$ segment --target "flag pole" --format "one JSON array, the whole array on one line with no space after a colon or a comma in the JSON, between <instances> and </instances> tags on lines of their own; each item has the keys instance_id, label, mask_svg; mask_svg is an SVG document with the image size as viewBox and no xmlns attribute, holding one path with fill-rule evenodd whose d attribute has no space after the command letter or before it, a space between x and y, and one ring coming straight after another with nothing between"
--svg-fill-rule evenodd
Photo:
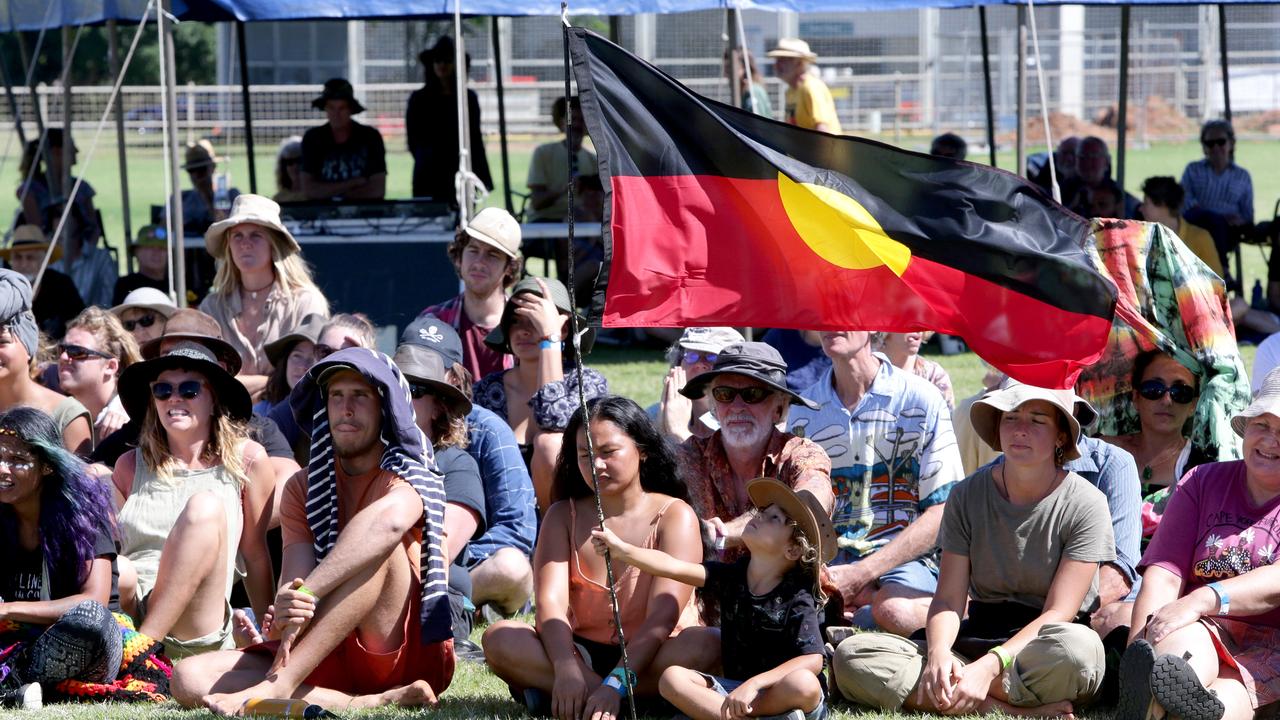
<instances>
[{"instance_id":1,"label":"flag pole","mask_svg":"<svg viewBox=\"0 0 1280 720\"><path fill-rule=\"evenodd\" d=\"M567 2L561 0L564 73L564 96L567 115L566 125L566 146L571 149L568 153L569 181L567 185L567 202L569 210L567 218L567 272L569 293L571 341L578 364L578 397L582 413L586 449L588 454L598 527L604 531L604 517L590 428L590 411L587 405L583 381L585 362L582 353L576 302L576 285L574 277L574 207L573 186L577 174L576 153L572 151L572 99ZM604 556L608 587L623 669L623 683L628 701L630 720L636 720L634 674L631 669L622 622L619 602L616 592L611 554L606 546Z\"/></svg>"}]
</instances>

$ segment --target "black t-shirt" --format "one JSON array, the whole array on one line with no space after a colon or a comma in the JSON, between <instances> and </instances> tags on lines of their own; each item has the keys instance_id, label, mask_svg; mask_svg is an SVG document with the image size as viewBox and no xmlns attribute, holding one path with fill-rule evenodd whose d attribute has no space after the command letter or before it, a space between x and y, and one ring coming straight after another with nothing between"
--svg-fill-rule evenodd
<instances>
[{"instance_id":1,"label":"black t-shirt","mask_svg":"<svg viewBox=\"0 0 1280 720\"><path fill-rule=\"evenodd\" d=\"M387 172L384 143L381 134L374 128L353 121L351 135L346 142L339 144L334 142L333 134L328 123L310 129L304 134L302 167L303 171L315 178L325 182L339 182L361 177L368 177Z\"/></svg>"},{"instance_id":2,"label":"black t-shirt","mask_svg":"<svg viewBox=\"0 0 1280 720\"><path fill-rule=\"evenodd\" d=\"M447 502L463 506L475 511L478 516L477 528L470 541L479 537L485 532L485 497L477 462L466 452L456 446L435 450L435 461L444 477L444 486ZM472 595L469 574L462 564L466 557L465 547L458 555L450 571L450 587L468 598Z\"/></svg>"},{"instance_id":3,"label":"black t-shirt","mask_svg":"<svg viewBox=\"0 0 1280 720\"><path fill-rule=\"evenodd\" d=\"M32 310L41 331L53 339L61 339L66 332L66 324L76 317L86 306L73 281L67 274L47 268L39 291L36 295L32 304Z\"/></svg>"},{"instance_id":4,"label":"black t-shirt","mask_svg":"<svg viewBox=\"0 0 1280 720\"><path fill-rule=\"evenodd\" d=\"M130 449L137 447L141 421L132 418L123 427L99 441L89 457L89 461L113 467L121 456ZM254 414L247 423L249 438L263 446L269 457L294 459L294 453L279 427L269 418Z\"/></svg>"},{"instance_id":5,"label":"black t-shirt","mask_svg":"<svg viewBox=\"0 0 1280 720\"><path fill-rule=\"evenodd\" d=\"M819 628L819 616L811 585L802 571L792 571L772 590L761 596L752 595L747 584L748 556L733 563L704 562L707 577L703 591L713 595L719 602L721 618L721 637L724 678L743 681L774 668L796 657L809 654L822 654L824 650Z\"/></svg>"},{"instance_id":6,"label":"black t-shirt","mask_svg":"<svg viewBox=\"0 0 1280 720\"><path fill-rule=\"evenodd\" d=\"M126 296L134 290L142 288L154 288L167 294L169 290L168 279L156 280L140 272L135 272L120 278L117 282L113 296L113 305L119 305L123 303Z\"/></svg>"},{"instance_id":7,"label":"black t-shirt","mask_svg":"<svg viewBox=\"0 0 1280 720\"><path fill-rule=\"evenodd\" d=\"M41 601L43 553L41 549L27 550L16 544L11 547L0 549L5 559L0 565L0 596L3 602ZM94 557L110 560L112 576L109 609L113 611L119 611L117 547L109 529L103 527L95 538ZM50 599L57 599L71 596L81 592L76 568L64 565L50 570Z\"/></svg>"}]
</instances>

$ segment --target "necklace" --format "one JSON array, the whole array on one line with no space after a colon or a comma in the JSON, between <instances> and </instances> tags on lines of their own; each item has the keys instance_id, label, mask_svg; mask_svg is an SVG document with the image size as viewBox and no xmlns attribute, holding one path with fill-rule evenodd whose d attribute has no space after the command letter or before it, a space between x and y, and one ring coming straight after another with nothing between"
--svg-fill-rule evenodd
<instances>
[{"instance_id":1,"label":"necklace","mask_svg":"<svg viewBox=\"0 0 1280 720\"><path fill-rule=\"evenodd\" d=\"M242 287L242 291L248 294L251 299L256 301L260 293L269 289L274 285L274 280L266 285L255 290L252 290L246 287Z\"/></svg>"},{"instance_id":2,"label":"necklace","mask_svg":"<svg viewBox=\"0 0 1280 720\"><path fill-rule=\"evenodd\" d=\"M1142 472L1142 481L1149 482L1153 476L1153 467L1161 465L1175 455L1180 453L1186 442L1167 449L1150 462L1145 465Z\"/></svg>"}]
</instances>

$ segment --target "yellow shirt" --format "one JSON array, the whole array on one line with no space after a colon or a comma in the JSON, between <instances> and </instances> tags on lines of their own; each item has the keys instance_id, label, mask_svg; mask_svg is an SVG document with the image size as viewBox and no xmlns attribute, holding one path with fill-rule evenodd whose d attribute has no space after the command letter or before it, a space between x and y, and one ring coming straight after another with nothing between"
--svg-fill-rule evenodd
<instances>
[{"instance_id":1,"label":"yellow shirt","mask_svg":"<svg viewBox=\"0 0 1280 720\"><path fill-rule=\"evenodd\" d=\"M1219 255L1211 235L1207 230L1186 221L1182 220L1177 234L1187 247L1221 278L1225 276Z\"/></svg>"},{"instance_id":2,"label":"yellow shirt","mask_svg":"<svg viewBox=\"0 0 1280 720\"><path fill-rule=\"evenodd\" d=\"M825 131L839 135L842 131L836 112L830 91L823 81L807 71L801 78L799 85L794 88L788 88L785 95L785 108L787 122L808 129L815 129L819 123L826 124Z\"/></svg>"}]
</instances>

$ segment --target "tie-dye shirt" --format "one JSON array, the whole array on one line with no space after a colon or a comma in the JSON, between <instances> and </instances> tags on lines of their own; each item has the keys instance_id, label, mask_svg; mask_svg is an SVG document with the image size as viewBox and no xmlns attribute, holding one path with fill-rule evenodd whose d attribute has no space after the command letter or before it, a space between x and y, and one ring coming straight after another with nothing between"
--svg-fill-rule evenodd
<instances>
[{"instance_id":1,"label":"tie-dye shirt","mask_svg":"<svg viewBox=\"0 0 1280 720\"><path fill-rule=\"evenodd\" d=\"M948 409L940 391L929 382L893 366L886 356L876 353L881 365L870 387L852 411L846 408L835 391L832 369L801 394L822 406L817 412L793 405L789 420L790 432L809 438L823 447L831 461L835 506L833 517L840 551L832 565L853 562L866 557L888 543L928 508L945 502L953 486L965 476Z\"/></svg>"}]
</instances>

